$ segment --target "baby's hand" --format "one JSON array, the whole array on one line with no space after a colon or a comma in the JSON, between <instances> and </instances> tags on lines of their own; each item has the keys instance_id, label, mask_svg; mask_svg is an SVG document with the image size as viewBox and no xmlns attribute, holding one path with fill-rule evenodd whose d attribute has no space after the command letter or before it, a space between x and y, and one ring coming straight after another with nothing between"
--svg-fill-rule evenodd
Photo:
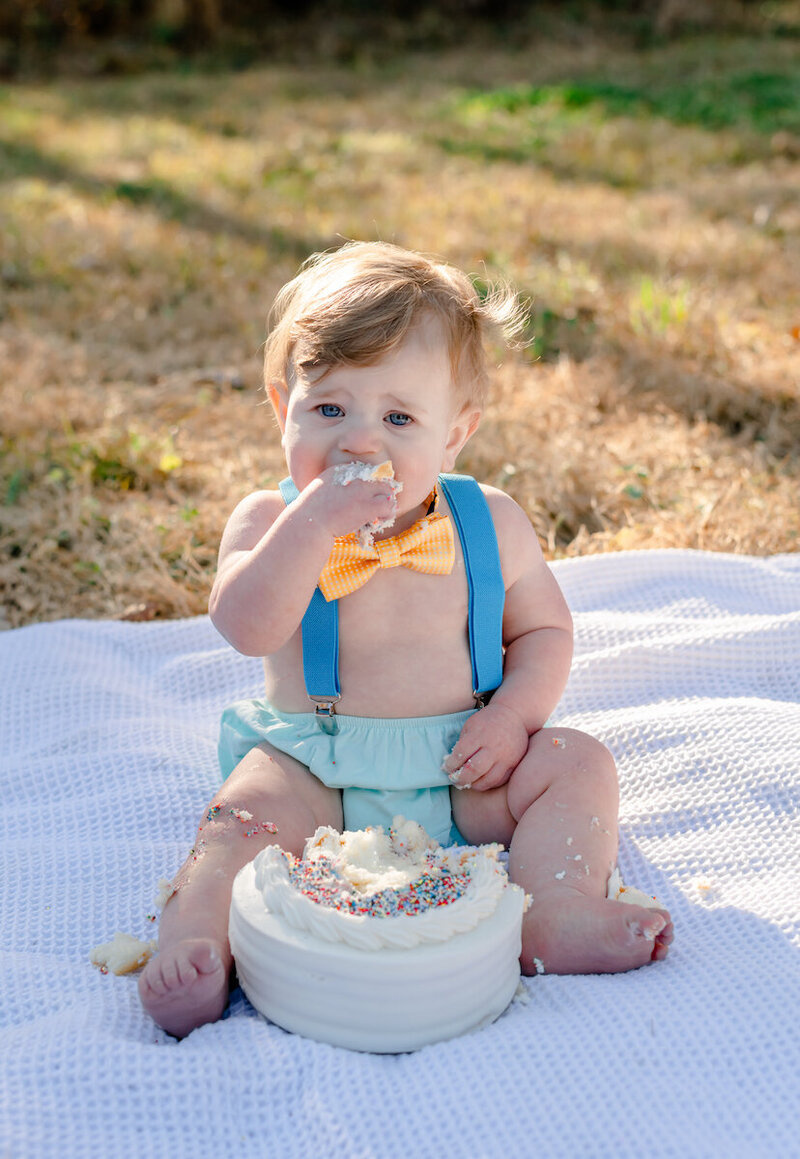
<instances>
[{"instance_id":1,"label":"baby's hand","mask_svg":"<svg viewBox=\"0 0 800 1159\"><path fill-rule=\"evenodd\" d=\"M351 533L363 525L392 518L396 510L395 487L391 479L354 479L345 485L335 481L334 477L337 467L325 469L305 490L302 499L310 519L321 524L332 536L337 537Z\"/></svg>"},{"instance_id":2,"label":"baby's hand","mask_svg":"<svg viewBox=\"0 0 800 1159\"><path fill-rule=\"evenodd\" d=\"M527 728L521 718L514 710L499 704L491 703L468 718L453 750L442 766L452 784L459 788L469 788L483 791L504 785L527 751L529 740Z\"/></svg>"}]
</instances>

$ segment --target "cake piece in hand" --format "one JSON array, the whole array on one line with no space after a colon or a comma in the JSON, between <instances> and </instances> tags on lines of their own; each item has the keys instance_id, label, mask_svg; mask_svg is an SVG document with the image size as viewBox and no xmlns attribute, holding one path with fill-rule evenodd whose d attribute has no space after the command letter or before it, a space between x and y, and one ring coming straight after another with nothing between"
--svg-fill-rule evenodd
<instances>
[{"instance_id":1,"label":"cake piece in hand","mask_svg":"<svg viewBox=\"0 0 800 1159\"><path fill-rule=\"evenodd\" d=\"M372 545L374 533L387 529L394 524L396 505L396 494L401 491L403 485L394 479L394 471L392 462L388 460L376 466L362 461L354 461L338 465L334 471L334 481L340 485L346 485L356 480L382 479L390 481L393 491L394 507L392 515L384 520L374 520L358 529L359 542L366 547Z\"/></svg>"}]
</instances>

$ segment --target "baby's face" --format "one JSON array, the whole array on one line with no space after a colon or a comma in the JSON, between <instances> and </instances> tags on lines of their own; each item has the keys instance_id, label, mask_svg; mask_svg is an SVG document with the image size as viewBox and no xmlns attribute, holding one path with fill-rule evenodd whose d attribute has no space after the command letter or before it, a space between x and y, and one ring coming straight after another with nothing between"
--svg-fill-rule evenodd
<instances>
[{"instance_id":1,"label":"baby's face","mask_svg":"<svg viewBox=\"0 0 800 1159\"><path fill-rule=\"evenodd\" d=\"M414 513L430 493L439 472L452 469L456 456L477 423L478 411L459 407L452 389L449 356L437 323L427 320L412 330L399 348L374 365L360 367L338 366L322 376L318 371L299 372L287 399L282 401L277 390L272 396L283 434L282 442L291 476L301 490L328 467L357 460L376 465L390 459L403 489L398 495L398 522L404 513Z\"/></svg>"}]
</instances>

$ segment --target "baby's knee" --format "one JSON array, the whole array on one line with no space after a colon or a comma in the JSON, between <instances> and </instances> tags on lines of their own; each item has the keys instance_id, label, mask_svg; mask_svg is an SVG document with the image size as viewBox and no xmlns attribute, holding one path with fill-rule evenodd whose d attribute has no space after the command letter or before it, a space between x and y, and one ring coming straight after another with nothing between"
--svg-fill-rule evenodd
<instances>
[{"instance_id":1,"label":"baby's knee","mask_svg":"<svg viewBox=\"0 0 800 1159\"><path fill-rule=\"evenodd\" d=\"M339 829L342 825L341 791L325 786L304 765L264 744L250 751L223 784L209 806L204 821L204 834L207 840L214 838L225 841L250 837L255 853L261 844L275 843L297 855L301 854L306 840L323 824Z\"/></svg>"},{"instance_id":2,"label":"baby's knee","mask_svg":"<svg viewBox=\"0 0 800 1159\"><path fill-rule=\"evenodd\" d=\"M531 738L529 751L534 750L538 759L546 759L556 772L567 770L577 773L597 774L602 777L616 779L616 766L613 756L605 744L594 737L581 731L573 729L543 728Z\"/></svg>"},{"instance_id":3,"label":"baby's knee","mask_svg":"<svg viewBox=\"0 0 800 1159\"><path fill-rule=\"evenodd\" d=\"M572 741L576 748L576 754L581 771L591 774L616 782L617 774L615 761L611 752L603 742L592 736L576 730L572 734Z\"/></svg>"},{"instance_id":4,"label":"baby's knee","mask_svg":"<svg viewBox=\"0 0 800 1159\"><path fill-rule=\"evenodd\" d=\"M591 802L593 810L611 811L616 816L619 804L619 784L616 763L609 749L595 738L586 736L585 741L585 754L581 765L576 774L578 789L585 801Z\"/></svg>"},{"instance_id":5,"label":"baby's knee","mask_svg":"<svg viewBox=\"0 0 800 1159\"><path fill-rule=\"evenodd\" d=\"M597 739L578 730L546 728L532 735L526 756L517 768L509 783L508 792L509 806L517 818L550 787L561 787L611 802L618 800L618 781L615 761L609 749Z\"/></svg>"}]
</instances>

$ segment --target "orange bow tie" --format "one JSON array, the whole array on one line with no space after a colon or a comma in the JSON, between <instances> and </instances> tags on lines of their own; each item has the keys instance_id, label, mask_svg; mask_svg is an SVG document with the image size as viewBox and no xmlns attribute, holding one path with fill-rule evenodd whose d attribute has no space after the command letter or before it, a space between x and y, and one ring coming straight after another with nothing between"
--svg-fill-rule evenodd
<instances>
[{"instance_id":1,"label":"orange bow tie","mask_svg":"<svg viewBox=\"0 0 800 1159\"><path fill-rule=\"evenodd\" d=\"M364 585L379 568L402 566L424 574L450 574L455 562L454 534L449 516L434 512L425 516L399 535L366 546L360 542L358 531L338 538L317 583L328 602L349 594Z\"/></svg>"}]
</instances>

